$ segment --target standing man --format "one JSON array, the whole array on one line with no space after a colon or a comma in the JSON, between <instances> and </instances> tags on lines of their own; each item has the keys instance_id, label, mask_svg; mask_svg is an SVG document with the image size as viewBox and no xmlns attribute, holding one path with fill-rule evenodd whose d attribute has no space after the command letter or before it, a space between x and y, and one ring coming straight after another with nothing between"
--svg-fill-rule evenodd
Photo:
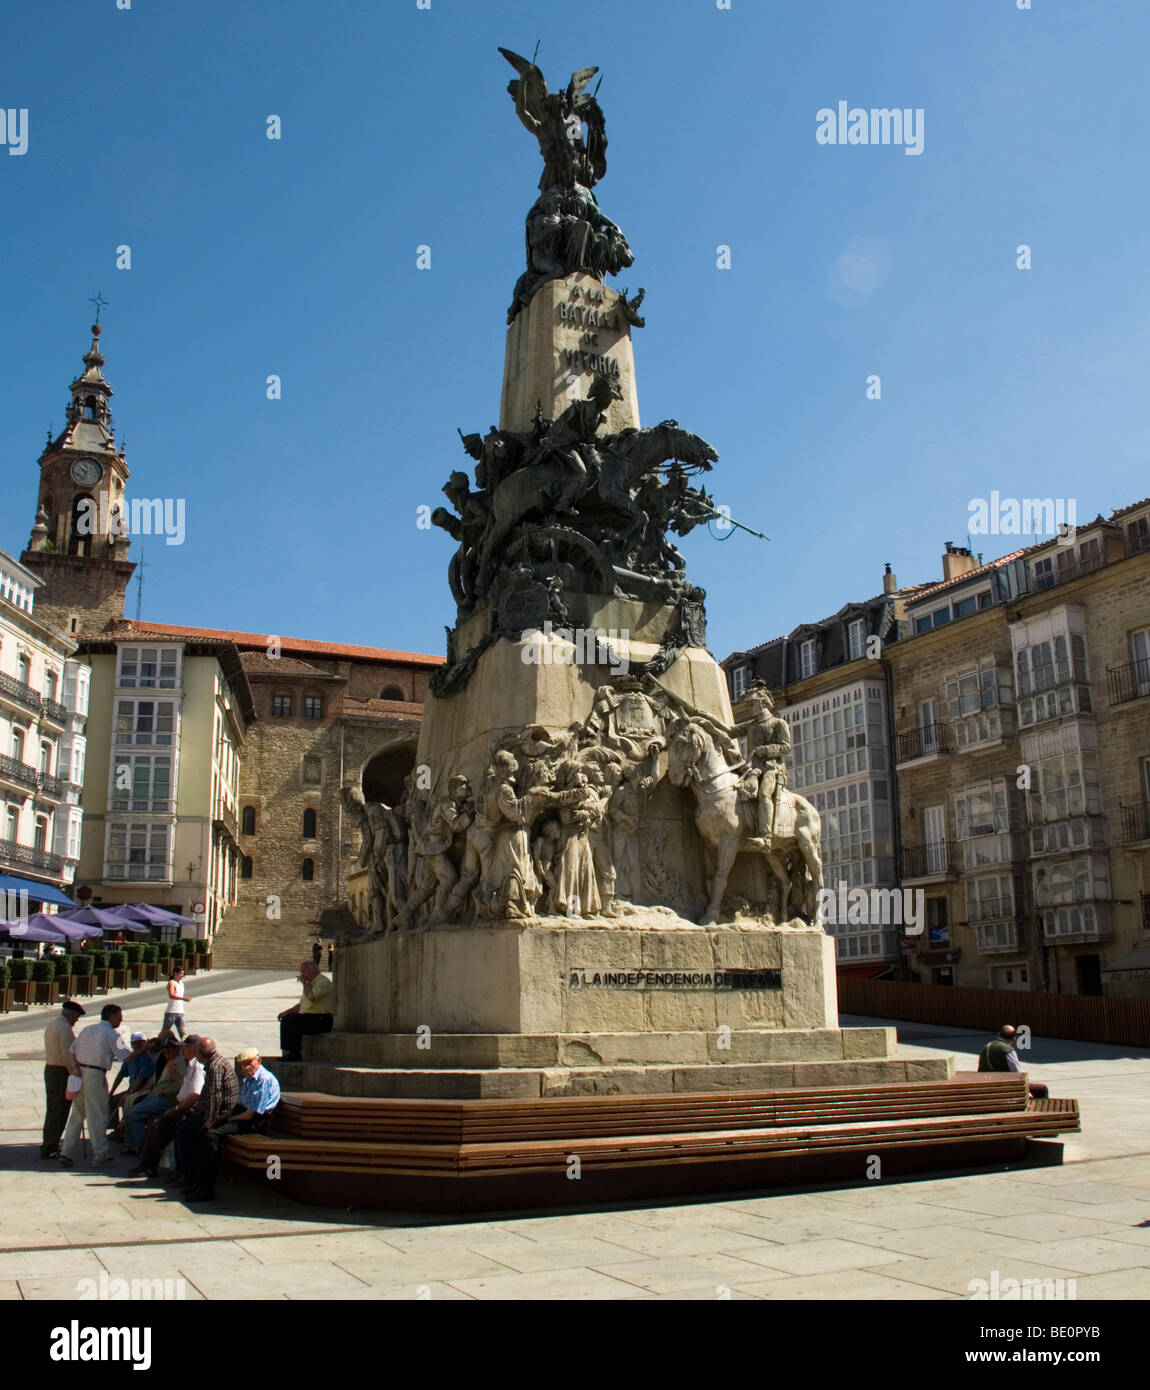
<instances>
[{"instance_id":1,"label":"standing man","mask_svg":"<svg viewBox=\"0 0 1150 1390\"><path fill-rule=\"evenodd\" d=\"M50 1021L44 1032L45 1061L44 1076L46 1100L46 1111L40 1154L40 1159L49 1159L58 1156L60 1139L67 1121L69 1104L66 1093L68 1075L79 1075L79 1069L71 1050L75 1038L74 1027L78 1018L87 1013L77 1001L69 999L62 1006L60 1014Z\"/></svg>"},{"instance_id":2,"label":"standing man","mask_svg":"<svg viewBox=\"0 0 1150 1390\"><path fill-rule=\"evenodd\" d=\"M323 946L322 938L318 934L312 946L312 962L319 968L322 962Z\"/></svg>"},{"instance_id":3,"label":"standing man","mask_svg":"<svg viewBox=\"0 0 1150 1390\"><path fill-rule=\"evenodd\" d=\"M284 1061L302 1062L301 1045L302 1036L331 1032L333 1024L334 989L331 980L321 974L317 966L311 960L302 962L298 979L303 987L301 1000L295 1005L279 1014L281 1055Z\"/></svg>"},{"instance_id":4,"label":"standing man","mask_svg":"<svg viewBox=\"0 0 1150 1390\"><path fill-rule=\"evenodd\" d=\"M101 1023L85 1028L76 1038L71 1049L82 1080L82 1090L73 1100L60 1150L60 1162L66 1167L73 1167L85 1120L93 1150L93 1166L99 1167L113 1161L107 1140L108 1096L107 1071L117 1063L126 1061L132 1054L132 1049L121 1033L122 1010L114 1004L106 1004L101 1011Z\"/></svg>"},{"instance_id":5,"label":"standing man","mask_svg":"<svg viewBox=\"0 0 1150 1390\"><path fill-rule=\"evenodd\" d=\"M225 1136L236 1133L261 1132L266 1128L280 1099L280 1087L275 1077L263 1067L257 1048L246 1048L236 1055L236 1063L243 1079L239 1091L239 1098L230 1114L211 1127L200 1130L188 1171L188 1187L181 1193L187 1200L215 1200L215 1184L222 1142Z\"/></svg>"}]
</instances>

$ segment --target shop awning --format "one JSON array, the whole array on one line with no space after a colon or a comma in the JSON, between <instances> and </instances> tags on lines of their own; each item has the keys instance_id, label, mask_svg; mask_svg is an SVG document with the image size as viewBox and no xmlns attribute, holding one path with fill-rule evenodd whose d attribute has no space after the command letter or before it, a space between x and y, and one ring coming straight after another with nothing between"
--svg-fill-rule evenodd
<instances>
[{"instance_id":1,"label":"shop awning","mask_svg":"<svg viewBox=\"0 0 1150 1390\"><path fill-rule=\"evenodd\" d=\"M0 891L12 894L26 892L30 901L52 904L72 908L79 905L54 886L12 875L0 874Z\"/></svg>"},{"instance_id":2,"label":"shop awning","mask_svg":"<svg viewBox=\"0 0 1150 1390\"><path fill-rule=\"evenodd\" d=\"M889 975L893 970L893 964L873 964L871 965L852 965L839 967L836 972L839 977L846 977L866 979L873 979Z\"/></svg>"}]
</instances>

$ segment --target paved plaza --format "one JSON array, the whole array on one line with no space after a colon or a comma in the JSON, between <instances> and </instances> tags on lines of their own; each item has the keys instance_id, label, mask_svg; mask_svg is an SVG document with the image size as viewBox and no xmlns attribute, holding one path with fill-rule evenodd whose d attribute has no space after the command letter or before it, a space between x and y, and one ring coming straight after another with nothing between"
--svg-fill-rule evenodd
<instances>
[{"instance_id":1,"label":"paved plaza","mask_svg":"<svg viewBox=\"0 0 1150 1390\"><path fill-rule=\"evenodd\" d=\"M167 1279L187 1299L881 1299L952 1300L968 1298L972 1279L1073 1279L1078 1300L1150 1298L1150 1051L1038 1039L1023 1063L1057 1095L1080 1099L1084 1133L1066 1138L1064 1165L722 1198L703 1202L464 1220L301 1206L246 1178L223 1178L217 1203L191 1206L125 1177L134 1160L122 1157L113 1169L95 1174L82 1159L72 1171L37 1158L43 1111L41 1031L52 1009L0 1019L0 1299L77 1299L85 1279ZM189 982L188 1024L232 1053L249 1044L278 1053L276 1014L299 996L292 976L220 970ZM973 1069L982 1034L909 1022L899 1026L901 1048L909 1057L953 1053L960 1068ZM152 1032L160 1026L163 991L152 987L119 996L129 1028ZM84 1025L97 1018L100 1001L91 1001ZM877 1021L843 1017L846 1026Z\"/></svg>"}]
</instances>

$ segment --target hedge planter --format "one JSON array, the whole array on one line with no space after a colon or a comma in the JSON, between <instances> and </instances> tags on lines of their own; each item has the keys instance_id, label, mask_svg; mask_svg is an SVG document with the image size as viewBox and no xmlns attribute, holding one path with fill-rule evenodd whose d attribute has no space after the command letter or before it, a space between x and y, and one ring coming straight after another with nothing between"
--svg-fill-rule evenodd
<instances>
[{"instance_id":1,"label":"hedge planter","mask_svg":"<svg viewBox=\"0 0 1150 1390\"><path fill-rule=\"evenodd\" d=\"M72 977L73 983L72 996L91 996L95 991L93 974L78 974Z\"/></svg>"},{"instance_id":2,"label":"hedge planter","mask_svg":"<svg viewBox=\"0 0 1150 1390\"><path fill-rule=\"evenodd\" d=\"M129 979L130 986L136 986L142 983L145 977L144 974L145 967L142 963L138 962L134 964L130 964L127 971Z\"/></svg>"},{"instance_id":3,"label":"hedge planter","mask_svg":"<svg viewBox=\"0 0 1150 1390\"><path fill-rule=\"evenodd\" d=\"M204 953L197 953L196 958L197 969L207 971L212 969L212 952L206 952Z\"/></svg>"},{"instance_id":4,"label":"hedge planter","mask_svg":"<svg viewBox=\"0 0 1150 1390\"><path fill-rule=\"evenodd\" d=\"M55 979L51 981L34 981L34 1002L38 1005L48 1005L54 1003L57 997Z\"/></svg>"},{"instance_id":5,"label":"hedge planter","mask_svg":"<svg viewBox=\"0 0 1150 1390\"><path fill-rule=\"evenodd\" d=\"M73 995L75 988L75 977L72 975L63 975L57 974L55 981L56 997L64 1001Z\"/></svg>"},{"instance_id":6,"label":"hedge planter","mask_svg":"<svg viewBox=\"0 0 1150 1390\"><path fill-rule=\"evenodd\" d=\"M142 965L142 979L147 982L156 982L159 977L159 966L157 962L149 962Z\"/></svg>"},{"instance_id":7,"label":"hedge planter","mask_svg":"<svg viewBox=\"0 0 1150 1390\"><path fill-rule=\"evenodd\" d=\"M35 983L29 979L22 981L15 981L11 987L12 991L13 1003L18 1007L27 1007L34 997Z\"/></svg>"},{"instance_id":8,"label":"hedge planter","mask_svg":"<svg viewBox=\"0 0 1150 1390\"><path fill-rule=\"evenodd\" d=\"M0 988L0 1013L4 1013L11 1012L13 1008L13 992L10 986Z\"/></svg>"},{"instance_id":9,"label":"hedge planter","mask_svg":"<svg viewBox=\"0 0 1150 1390\"><path fill-rule=\"evenodd\" d=\"M92 994L107 993L109 988L109 980L111 973L108 969L98 969L93 972L92 979L93 987Z\"/></svg>"}]
</instances>

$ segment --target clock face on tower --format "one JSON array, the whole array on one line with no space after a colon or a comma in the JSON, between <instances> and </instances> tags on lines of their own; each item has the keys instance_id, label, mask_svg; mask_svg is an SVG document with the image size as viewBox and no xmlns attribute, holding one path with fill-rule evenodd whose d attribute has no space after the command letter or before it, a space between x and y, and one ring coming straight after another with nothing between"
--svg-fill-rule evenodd
<instances>
[{"instance_id":1,"label":"clock face on tower","mask_svg":"<svg viewBox=\"0 0 1150 1390\"><path fill-rule=\"evenodd\" d=\"M85 486L92 486L98 483L103 475L103 467L97 460L87 457L76 460L71 467L71 476L76 483Z\"/></svg>"}]
</instances>

